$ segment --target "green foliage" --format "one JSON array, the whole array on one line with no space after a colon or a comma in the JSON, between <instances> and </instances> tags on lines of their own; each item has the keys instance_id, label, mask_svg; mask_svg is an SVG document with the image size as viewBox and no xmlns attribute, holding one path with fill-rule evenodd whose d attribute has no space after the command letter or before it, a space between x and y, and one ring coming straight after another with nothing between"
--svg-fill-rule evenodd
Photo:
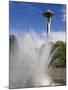
<instances>
[{"instance_id":1,"label":"green foliage","mask_svg":"<svg viewBox=\"0 0 68 90\"><path fill-rule=\"evenodd\" d=\"M51 51L51 55L55 50L55 52L51 60L50 65L53 65L57 67L66 67L66 44L65 43L61 41L58 41L54 44L53 45Z\"/></svg>"}]
</instances>

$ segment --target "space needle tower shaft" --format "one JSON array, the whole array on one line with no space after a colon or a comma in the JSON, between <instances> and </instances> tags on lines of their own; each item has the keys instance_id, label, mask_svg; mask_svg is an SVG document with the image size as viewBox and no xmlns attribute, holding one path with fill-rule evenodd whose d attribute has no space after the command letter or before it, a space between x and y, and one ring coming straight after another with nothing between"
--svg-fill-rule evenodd
<instances>
[{"instance_id":1,"label":"space needle tower shaft","mask_svg":"<svg viewBox=\"0 0 68 90\"><path fill-rule=\"evenodd\" d=\"M49 10L47 10L47 11L43 13L43 16L47 18L47 32L48 38L50 36L51 28L51 19L53 15L53 12Z\"/></svg>"}]
</instances>

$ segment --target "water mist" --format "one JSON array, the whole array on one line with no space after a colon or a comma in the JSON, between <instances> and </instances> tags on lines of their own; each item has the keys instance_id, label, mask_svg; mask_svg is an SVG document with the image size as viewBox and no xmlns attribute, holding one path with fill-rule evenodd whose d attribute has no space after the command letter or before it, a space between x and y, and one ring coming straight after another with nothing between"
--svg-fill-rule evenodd
<instances>
[{"instance_id":1,"label":"water mist","mask_svg":"<svg viewBox=\"0 0 68 90\"><path fill-rule=\"evenodd\" d=\"M45 86L47 86L52 85L52 81L48 74L48 66L50 62L51 58L50 57L50 52L52 45L49 38L46 38L45 42L43 44L42 43L38 49L35 44L39 43L34 40L38 39L33 35L29 33L26 34L25 34L22 36L18 38L19 37L14 38L16 37L11 36L10 45L11 46L10 49L10 55L9 60L10 58L9 65L9 88L17 88L30 87Z\"/></svg>"}]
</instances>

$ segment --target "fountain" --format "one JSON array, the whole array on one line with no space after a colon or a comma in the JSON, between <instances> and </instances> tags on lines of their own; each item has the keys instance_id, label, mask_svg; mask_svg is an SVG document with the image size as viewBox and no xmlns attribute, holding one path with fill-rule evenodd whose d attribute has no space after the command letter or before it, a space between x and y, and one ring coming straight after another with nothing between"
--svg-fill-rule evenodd
<instances>
[{"instance_id":1,"label":"fountain","mask_svg":"<svg viewBox=\"0 0 68 90\"><path fill-rule=\"evenodd\" d=\"M51 59L50 52L52 45L48 39L45 41L47 42L42 45L41 46L41 47L37 49L35 46L35 44L33 38L36 38L31 36L33 35L29 34L27 34L22 37L18 39L15 40L16 43L15 43L11 42L12 43L14 47L18 47L18 50L17 48L12 50L11 48L10 48L9 67L9 88L17 88L32 87L45 86L49 86L53 84L53 82L49 76L48 73L48 66ZM16 42L16 40L18 41Z\"/></svg>"},{"instance_id":2,"label":"fountain","mask_svg":"<svg viewBox=\"0 0 68 90\"><path fill-rule=\"evenodd\" d=\"M46 38L46 42L43 43L45 44L41 45L41 47L37 49L35 46L34 38L37 38L32 35L33 34L28 33L26 34L25 34L21 37L18 38L17 36L15 40L14 38L13 41L11 36L11 43L13 48L16 48L14 49L10 48L9 66L9 88L17 88L32 87L45 86L49 86L53 84L53 82L49 76L48 73L48 66L51 59L50 54L51 49L52 45L50 42L50 39L48 38ZM48 35L50 35L50 25L48 22ZM49 17L50 19L50 16Z\"/></svg>"}]
</instances>

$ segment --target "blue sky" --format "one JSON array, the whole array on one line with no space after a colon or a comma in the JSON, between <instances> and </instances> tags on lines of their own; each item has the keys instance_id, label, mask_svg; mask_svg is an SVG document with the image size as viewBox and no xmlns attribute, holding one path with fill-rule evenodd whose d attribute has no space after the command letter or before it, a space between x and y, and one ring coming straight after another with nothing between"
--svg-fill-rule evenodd
<instances>
[{"instance_id":1,"label":"blue sky","mask_svg":"<svg viewBox=\"0 0 68 90\"><path fill-rule=\"evenodd\" d=\"M66 11L65 6L64 4L54 4L40 3L35 3L21 2L10 1L9 4L9 26L11 34L13 32L21 33L19 32L29 32L30 30L34 30L34 31L39 33L46 32L46 18L43 17L42 13L47 10L49 9L54 12L54 16L52 18L51 30L55 32L57 32L61 31L65 32L65 16L66 18L65 9Z\"/></svg>"}]
</instances>

